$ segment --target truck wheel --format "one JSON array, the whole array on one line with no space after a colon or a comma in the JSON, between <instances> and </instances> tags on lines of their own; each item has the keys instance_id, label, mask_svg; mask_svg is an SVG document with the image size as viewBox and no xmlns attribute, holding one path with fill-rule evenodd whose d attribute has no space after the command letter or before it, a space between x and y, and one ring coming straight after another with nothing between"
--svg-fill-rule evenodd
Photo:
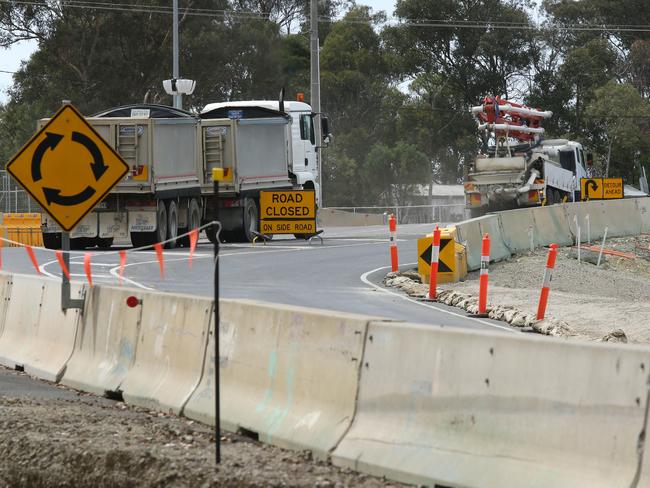
<instances>
[{"instance_id":1,"label":"truck wheel","mask_svg":"<svg viewBox=\"0 0 650 488\"><path fill-rule=\"evenodd\" d=\"M178 211L176 203L174 200L170 200L167 207L167 235L165 240L170 239L170 241L165 244L165 248L172 249L176 247L176 238L178 235Z\"/></svg>"},{"instance_id":2,"label":"truck wheel","mask_svg":"<svg viewBox=\"0 0 650 488\"><path fill-rule=\"evenodd\" d=\"M254 199L250 198L244 198L243 221L243 227L239 233L240 240L244 242L251 242L255 236L254 232L258 232L259 226L259 214L258 207Z\"/></svg>"},{"instance_id":3,"label":"truck wheel","mask_svg":"<svg viewBox=\"0 0 650 488\"><path fill-rule=\"evenodd\" d=\"M115 238L96 238L96 244L98 248L106 249L111 247L113 245L114 239Z\"/></svg>"},{"instance_id":4,"label":"truck wheel","mask_svg":"<svg viewBox=\"0 0 650 488\"><path fill-rule=\"evenodd\" d=\"M43 239L44 247L48 249L61 249L62 245L61 239L62 239L61 233L43 233Z\"/></svg>"},{"instance_id":5,"label":"truck wheel","mask_svg":"<svg viewBox=\"0 0 650 488\"><path fill-rule=\"evenodd\" d=\"M189 203L188 214L188 227L179 229L179 233L183 234L199 227L201 223L201 210L198 202L196 199L192 198ZM190 243L189 236L181 237L178 241L179 245L185 247L189 247Z\"/></svg>"},{"instance_id":6,"label":"truck wheel","mask_svg":"<svg viewBox=\"0 0 650 488\"><path fill-rule=\"evenodd\" d=\"M217 240L217 232L218 226L214 225L211 225L205 228L205 230L206 236L211 243L215 244Z\"/></svg>"},{"instance_id":7,"label":"truck wheel","mask_svg":"<svg viewBox=\"0 0 650 488\"><path fill-rule=\"evenodd\" d=\"M473 208L470 208L469 210L470 216L471 219L475 218L480 217L486 214L486 208L484 207L477 207Z\"/></svg>"}]
</instances>

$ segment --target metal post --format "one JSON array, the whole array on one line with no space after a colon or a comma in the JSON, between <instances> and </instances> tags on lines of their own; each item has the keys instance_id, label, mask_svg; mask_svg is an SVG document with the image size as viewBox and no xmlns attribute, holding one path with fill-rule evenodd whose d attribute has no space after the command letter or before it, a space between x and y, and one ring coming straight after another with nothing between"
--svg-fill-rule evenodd
<instances>
[{"instance_id":1,"label":"metal post","mask_svg":"<svg viewBox=\"0 0 650 488\"><path fill-rule=\"evenodd\" d=\"M173 75L173 79L177 80L179 76L179 29L178 0L173 0ZM182 95L176 93L173 97L173 104L174 108L182 108Z\"/></svg>"},{"instance_id":2,"label":"metal post","mask_svg":"<svg viewBox=\"0 0 650 488\"><path fill-rule=\"evenodd\" d=\"M216 448L216 464L220 464L221 460L221 455L220 440L221 436L220 421L220 382L219 343L219 326L220 322L219 305L219 234L217 231L214 243L214 258L215 262L214 269L214 340L215 348L214 352L215 388L215 426ZM216 204L215 211L215 221L219 221L219 204L218 200L219 192L219 180L213 178L214 192L214 200Z\"/></svg>"},{"instance_id":3,"label":"metal post","mask_svg":"<svg viewBox=\"0 0 650 488\"><path fill-rule=\"evenodd\" d=\"M71 292L70 281L62 269L61 306L63 311L76 308L81 310L83 313L84 307L84 299L72 299L70 294ZM67 269L70 270L70 256L69 252L70 248L70 234L67 232L62 232L62 242L63 260Z\"/></svg>"},{"instance_id":4,"label":"metal post","mask_svg":"<svg viewBox=\"0 0 650 488\"><path fill-rule=\"evenodd\" d=\"M321 108L320 93L319 49L318 22L318 7L317 0L310 0L310 46L311 54L310 58L311 64L310 75L311 73L311 102L312 110L316 115L314 118L314 125L316 152L316 159L318 170L318 179L319 187L318 202L319 207L323 207L323 199L322 195L323 183L323 176L322 165L323 161L322 152Z\"/></svg>"}]
</instances>

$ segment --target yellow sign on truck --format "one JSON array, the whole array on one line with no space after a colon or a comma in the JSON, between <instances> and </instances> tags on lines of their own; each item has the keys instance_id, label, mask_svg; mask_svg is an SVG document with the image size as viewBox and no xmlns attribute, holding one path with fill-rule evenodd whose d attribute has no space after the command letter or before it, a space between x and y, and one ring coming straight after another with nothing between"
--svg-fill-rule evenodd
<instances>
[{"instance_id":1,"label":"yellow sign on truck","mask_svg":"<svg viewBox=\"0 0 650 488\"><path fill-rule=\"evenodd\" d=\"M316 207L315 192L311 190L287 190L283 191L260 191L260 229L263 234L316 234Z\"/></svg>"},{"instance_id":2,"label":"yellow sign on truck","mask_svg":"<svg viewBox=\"0 0 650 488\"><path fill-rule=\"evenodd\" d=\"M7 165L6 169L11 175L65 231L71 231L108 193L128 172L129 166L87 122L81 114L71 105L64 105L41 130L39 130Z\"/></svg>"}]
</instances>

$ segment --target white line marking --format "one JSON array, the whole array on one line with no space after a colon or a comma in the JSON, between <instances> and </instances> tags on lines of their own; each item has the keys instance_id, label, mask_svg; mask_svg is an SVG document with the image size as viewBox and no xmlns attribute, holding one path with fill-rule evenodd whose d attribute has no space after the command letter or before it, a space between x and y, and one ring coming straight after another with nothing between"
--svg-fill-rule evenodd
<instances>
[{"instance_id":1,"label":"white line marking","mask_svg":"<svg viewBox=\"0 0 650 488\"><path fill-rule=\"evenodd\" d=\"M434 309L447 314L461 318L478 322L482 324L516 333L516 331L509 327L497 325L489 322L450 311L441 308L426 302L421 302L401 293L395 292L379 286L369 281L367 277L371 274L384 269L389 269L391 266L384 266L366 272L361 275L360 280L367 285L381 292L396 296L418 305ZM415 265L418 263L406 263L404 265Z\"/></svg>"}]
</instances>

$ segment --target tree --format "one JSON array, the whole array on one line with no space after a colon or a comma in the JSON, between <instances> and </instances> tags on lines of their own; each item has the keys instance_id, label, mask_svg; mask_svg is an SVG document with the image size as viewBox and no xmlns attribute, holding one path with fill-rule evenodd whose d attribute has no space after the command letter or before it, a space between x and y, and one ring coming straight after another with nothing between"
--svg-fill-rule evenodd
<instances>
[{"instance_id":1,"label":"tree","mask_svg":"<svg viewBox=\"0 0 650 488\"><path fill-rule=\"evenodd\" d=\"M650 162L650 102L642 98L632 85L611 81L595 91L594 99L587 108L586 112L591 125L592 145L602 155L604 176L614 175L623 177L629 182L635 181L639 174L639 165Z\"/></svg>"}]
</instances>

